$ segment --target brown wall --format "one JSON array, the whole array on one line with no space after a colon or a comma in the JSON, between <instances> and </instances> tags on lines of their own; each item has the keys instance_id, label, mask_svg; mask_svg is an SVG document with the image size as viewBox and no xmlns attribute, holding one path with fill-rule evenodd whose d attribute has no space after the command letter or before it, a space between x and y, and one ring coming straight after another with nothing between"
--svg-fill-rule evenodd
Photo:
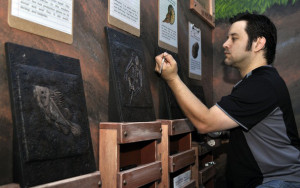
<instances>
[{"instance_id":1,"label":"brown wall","mask_svg":"<svg viewBox=\"0 0 300 188\"><path fill-rule=\"evenodd\" d=\"M273 21L277 28L278 35L277 46L277 52L275 61L273 65L275 66L285 81L288 87L293 105L296 120L298 127L298 131L300 134L300 102L299 98L300 94L300 62L299 64L300 55L299 51L300 47L300 3L298 0L293 6L290 2L287 6L281 6L277 5L270 8L264 13L267 16ZM227 32L230 26L227 21L217 21L216 27L213 33L213 57L214 55L213 63L213 70L214 74L213 79L214 97L213 101L216 102L220 100L222 96L229 94L233 86L240 78L238 71L232 68L223 65L224 55L222 45L225 40L226 40Z\"/></svg>"},{"instance_id":2,"label":"brown wall","mask_svg":"<svg viewBox=\"0 0 300 188\"><path fill-rule=\"evenodd\" d=\"M84 1L74 0L74 26L73 32L74 40L71 45L60 42L25 32L9 27L7 21L7 12L8 6L7 1L1 0L0 7L0 114L0 185L12 182L12 137L13 125L9 96L4 45L5 42L11 42L79 59L81 64L81 69L84 83L85 95L87 104L88 116L92 136L95 159L98 166L98 126L99 122L108 120L108 113L109 74L108 76L109 61L107 47L107 41L105 36L104 27L107 26L114 27L107 24L107 9L108 5L107 0L92 0ZM183 79L187 84L201 85L204 89L204 94L208 105L212 105L213 98L212 93L212 71L213 65L212 29L194 13L189 10L189 1L184 1L178 0L178 24L179 58L182 65ZM145 1L141 1L141 38L144 49L147 72L149 77L156 115L158 114L158 87L159 79L154 72L154 64L155 50L157 46L158 31L157 27L158 7L156 0L149 0ZM201 81L192 80L187 77L188 73L188 21L192 22L202 30L202 41L203 77Z\"/></svg>"}]
</instances>

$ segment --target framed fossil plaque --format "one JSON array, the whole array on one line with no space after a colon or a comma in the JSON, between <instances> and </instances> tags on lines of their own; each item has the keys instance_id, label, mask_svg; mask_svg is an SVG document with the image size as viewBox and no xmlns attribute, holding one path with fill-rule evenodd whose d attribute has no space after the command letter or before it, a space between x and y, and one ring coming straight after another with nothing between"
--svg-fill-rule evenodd
<instances>
[{"instance_id":1,"label":"framed fossil plaque","mask_svg":"<svg viewBox=\"0 0 300 188\"><path fill-rule=\"evenodd\" d=\"M14 181L20 183L21 187L29 187L85 174L96 171L88 120L80 64L79 60L31 48L11 43L5 43L7 62L11 103L14 127Z\"/></svg>"},{"instance_id":2,"label":"framed fossil plaque","mask_svg":"<svg viewBox=\"0 0 300 188\"><path fill-rule=\"evenodd\" d=\"M106 32L107 36L110 60L109 97L109 121L122 122L139 122L152 121L156 120L153 104L151 92L148 77L146 73L146 68L143 48L139 38L122 33L116 30L106 27Z\"/></svg>"}]
</instances>

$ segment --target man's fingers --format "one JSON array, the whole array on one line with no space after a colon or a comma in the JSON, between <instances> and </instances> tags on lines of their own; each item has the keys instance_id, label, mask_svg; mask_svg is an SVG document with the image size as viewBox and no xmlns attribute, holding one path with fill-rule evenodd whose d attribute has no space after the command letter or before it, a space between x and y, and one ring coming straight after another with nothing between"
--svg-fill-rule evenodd
<instances>
[{"instance_id":1,"label":"man's fingers","mask_svg":"<svg viewBox=\"0 0 300 188\"><path fill-rule=\"evenodd\" d=\"M164 56L164 53L163 53L161 54L160 54L155 57L156 63L162 62L161 61Z\"/></svg>"},{"instance_id":2,"label":"man's fingers","mask_svg":"<svg viewBox=\"0 0 300 188\"><path fill-rule=\"evenodd\" d=\"M173 57L169 54L167 52L163 52L165 53L160 54L155 57L156 65L155 67L155 71L160 74L162 73L164 69L163 68L165 64L170 64L171 61L174 61Z\"/></svg>"},{"instance_id":3,"label":"man's fingers","mask_svg":"<svg viewBox=\"0 0 300 188\"><path fill-rule=\"evenodd\" d=\"M162 60L160 67L160 69L158 73L161 74L162 74L164 64L165 60L165 57L163 57Z\"/></svg>"},{"instance_id":4,"label":"man's fingers","mask_svg":"<svg viewBox=\"0 0 300 188\"><path fill-rule=\"evenodd\" d=\"M175 59L172 57L173 56L165 52L164 55L166 62L170 63L171 62Z\"/></svg>"}]
</instances>

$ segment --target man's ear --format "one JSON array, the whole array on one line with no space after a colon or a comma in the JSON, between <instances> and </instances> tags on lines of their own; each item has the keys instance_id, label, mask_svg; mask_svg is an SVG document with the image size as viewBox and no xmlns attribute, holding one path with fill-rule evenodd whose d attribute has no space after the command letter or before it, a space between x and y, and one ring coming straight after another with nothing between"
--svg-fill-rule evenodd
<instances>
[{"instance_id":1,"label":"man's ear","mask_svg":"<svg viewBox=\"0 0 300 188\"><path fill-rule=\"evenodd\" d=\"M266 40L265 37L258 37L256 41L255 42L255 43L254 47L255 45L254 51L257 52L264 49L266 44Z\"/></svg>"}]
</instances>

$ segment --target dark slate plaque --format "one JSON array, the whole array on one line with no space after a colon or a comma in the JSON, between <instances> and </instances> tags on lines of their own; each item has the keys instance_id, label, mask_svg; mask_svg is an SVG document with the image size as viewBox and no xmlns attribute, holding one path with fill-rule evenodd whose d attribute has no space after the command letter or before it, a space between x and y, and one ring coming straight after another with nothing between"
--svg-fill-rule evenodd
<instances>
[{"instance_id":1,"label":"dark slate plaque","mask_svg":"<svg viewBox=\"0 0 300 188\"><path fill-rule=\"evenodd\" d=\"M14 181L20 183L21 187L27 187L46 183L81 175L96 171L88 120L82 79L79 60L11 43L5 43L6 51L8 72L14 128Z\"/></svg>"},{"instance_id":2,"label":"dark slate plaque","mask_svg":"<svg viewBox=\"0 0 300 188\"><path fill-rule=\"evenodd\" d=\"M106 31L110 58L110 71L109 102L109 121L118 122L142 122L155 120L155 115L152 98L148 77L146 74L146 67L142 44L138 38L125 34L110 28L106 27Z\"/></svg>"},{"instance_id":3,"label":"dark slate plaque","mask_svg":"<svg viewBox=\"0 0 300 188\"><path fill-rule=\"evenodd\" d=\"M176 100L176 99L168 85L167 85L165 81L161 80L160 84L159 93L159 106L159 118L162 119L179 119L186 118L186 117L182 111ZM181 67L178 55L172 52L159 47L158 47L155 54L157 55L162 53L165 52L172 55L175 60L176 60L178 68L178 74L180 78L182 78L181 71Z\"/></svg>"}]
</instances>

